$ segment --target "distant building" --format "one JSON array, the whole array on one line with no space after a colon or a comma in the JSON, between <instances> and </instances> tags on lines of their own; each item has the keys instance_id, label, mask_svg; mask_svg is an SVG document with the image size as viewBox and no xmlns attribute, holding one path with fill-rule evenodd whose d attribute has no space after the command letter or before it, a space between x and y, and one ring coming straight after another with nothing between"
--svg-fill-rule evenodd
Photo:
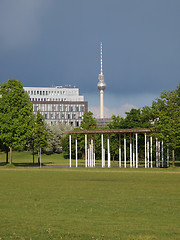
<instances>
[{"instance_id":1,"label":"distant building","mask_svg":"<svg viewBox=\"0 0 180 240\"><path fill-rule=\"evenodd\" d=\"M97 118L95 119L98 127L104 127L108 125L106 124L109 124L112 120L112 118Z\"/></svg>"},{"instance_id":2,"label":"distant building","mask_svg":"<svg viewBox=\"0 0 180 240\"><path fill-rule=\"evenodd\" d=\"M84 100L84 96L80 96L79 93L79 89L77 88L65 88L61 86L58 86L54 87L24 87L24 90L29 94L30 100L33 104L33 110L35 113L38 109L40 112L44 117L47 122L51 124L53 123L60 122L68 123L74 127L79 127L81 123L84 112L88 112L88 102Z\"/></svg>"}]
</instances>

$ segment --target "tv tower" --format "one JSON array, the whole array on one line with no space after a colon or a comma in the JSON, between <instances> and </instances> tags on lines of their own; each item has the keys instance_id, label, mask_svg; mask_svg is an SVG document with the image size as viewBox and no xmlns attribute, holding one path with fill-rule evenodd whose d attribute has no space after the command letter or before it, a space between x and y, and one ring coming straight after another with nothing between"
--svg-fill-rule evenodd
<instances>
[{"instance_id":1,"label":"tv tower","mask_svg":"<svg viewBox=\"0 0 180 240\"><path fill-rule=\"evenodd\" d=\"M101 69L101 73L99 75L99 81L97 85L97 87L100 91L100 117L101 119L104 118L104 108L103 97L104 91L106 88L106 83L104 81L104 77L102 67L102 40L101 42L101 51L100 55Z\"/></svg>"}]
</instances>

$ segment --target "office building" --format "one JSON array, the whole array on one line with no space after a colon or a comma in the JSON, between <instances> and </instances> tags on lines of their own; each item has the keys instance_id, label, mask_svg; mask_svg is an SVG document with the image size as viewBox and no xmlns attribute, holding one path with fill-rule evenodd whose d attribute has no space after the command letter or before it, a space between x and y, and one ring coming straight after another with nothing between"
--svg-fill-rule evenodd
<instances>
[{"instance_id":1,"label":"office building","mask_svg":"<svg viewBox=\"0 0 180 240\"><path fill-rule=\"evenodd\" d=\"M74 127L79 127L81 123L83 116L84 112L88 112L88 102L84 100L84 96L79 95L79 90L78 88L74 88L68 87L65 88L61 86L58 86L54 87L24 87L24 90L29 94L30 100L33 104L33 110L35 113L38 109L40 112L44 117L47 122L51 124L54 123L59 122L63 122L69 124L70 124Z\"/></svg>"}]
</instances>

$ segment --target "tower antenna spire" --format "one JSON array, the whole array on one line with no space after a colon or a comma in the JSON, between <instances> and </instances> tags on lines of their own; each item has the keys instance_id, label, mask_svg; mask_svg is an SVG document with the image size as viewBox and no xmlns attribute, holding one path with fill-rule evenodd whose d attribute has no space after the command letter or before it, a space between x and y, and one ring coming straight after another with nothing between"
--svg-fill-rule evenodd
<instances>
[{"instance_id":1,"label":"tower antenna spire","mask_svg":"<svg viewBox=\"0 0 180 240\"><path fill-rule=\"evenodd\" d=\"M100 58L101 70L99 76L99 81L97 85L97 87L100 91L100 118L103 119L104 117L104 104L103 97L104 91L106 88L106 83L104 82L104 78L102 66L102 42L101 40L100 49Z\"/></svg>"},{"instance_id":2,"label":"tower antenna spire","mask_svg":"<svg viewBox=\"0 0 180 240\"><path fill-rule=\"evenodd\" d=\"M101 76L103 74L102 63L102 40L101 42L101 52L100 57L101 69Z\"/></svg>"}]
</instances>

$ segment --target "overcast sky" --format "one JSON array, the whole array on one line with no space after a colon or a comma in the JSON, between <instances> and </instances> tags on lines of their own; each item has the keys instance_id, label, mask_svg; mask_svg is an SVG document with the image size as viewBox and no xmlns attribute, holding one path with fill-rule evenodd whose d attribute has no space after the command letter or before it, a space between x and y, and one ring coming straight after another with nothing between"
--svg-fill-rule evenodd
<instances>
[{"instance_id":1,"label":"overcast sky","mask_svg":"<svg viewBox=\"0 0 180 240\"><path fill-rule=\"evenodd\" d=\"M107 88L104 93L105 115L122 114L134 107L140 107L151 104L154 99L159 96L162 91L175 89L180 82L180 0L0 0L0 83L7 81L11 77L20 80L24 86L47 86L60 85L64 86L68 84L80 88L80 93L85 96L90 108L96 114L99 107L99 92L97 88L98 76L100 72L100 42L103 41L103 71Z\"/></svg>"}]
</instances>

